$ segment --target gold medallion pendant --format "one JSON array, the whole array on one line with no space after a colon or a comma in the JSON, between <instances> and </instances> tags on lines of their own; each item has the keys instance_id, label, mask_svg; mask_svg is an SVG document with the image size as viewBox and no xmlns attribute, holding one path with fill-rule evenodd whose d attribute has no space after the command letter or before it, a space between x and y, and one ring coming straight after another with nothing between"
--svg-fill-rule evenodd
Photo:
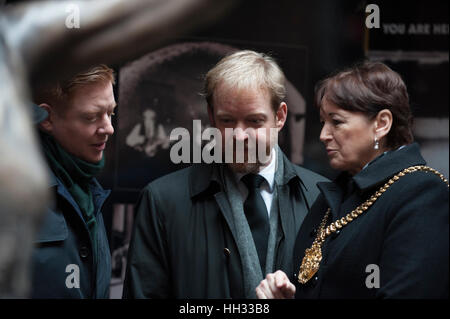
<instances>
[{"instance_id":1,"label":"gold medallion pendant","mask_svg":"<svg viewBox=\"0 0 450 319\"><path fill-rule=\"evenodd\" d=\"M303 258L298 277L298 281L303 284L310 280L315 274L318 271L322 257L321 247L318 247L318 245L313 245L310 249L306 249L304 258Z\"/></svg>"},{"instance_id":2,"label":"gold medallion pendant","mask_svg":"<svg viewBox=\"0 0 450 319\"><path fill-rule=\"evenodd\" d=\"M324 230L326 223L331 211L329 207L320 225L318 230L317 235L311 247L305 250L305 255L302 261L299 272L298 277L299 283L304 284L310 280L316 273L320 267L320 263L322 259L322 244L326 237L326 233Z\"/></svg>"}]
</instances>

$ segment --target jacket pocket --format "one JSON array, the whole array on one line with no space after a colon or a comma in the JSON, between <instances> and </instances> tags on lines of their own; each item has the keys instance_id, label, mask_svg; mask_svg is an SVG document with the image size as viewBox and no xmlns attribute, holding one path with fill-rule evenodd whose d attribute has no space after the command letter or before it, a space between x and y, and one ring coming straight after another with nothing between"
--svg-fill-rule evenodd
<instances>
[{"instance_id":1,"label":"jacket pocket","mask_svg":"<svg viewBox=\"0 0 450 319\"><path fill-rule=\"evenodd\" d=\"M50 242L63 241L67 239L68 235L68 230L66 222L64 217L62 213L49 209L37 233L34 243L46 243Z\"/></svg>"}]
</instances>

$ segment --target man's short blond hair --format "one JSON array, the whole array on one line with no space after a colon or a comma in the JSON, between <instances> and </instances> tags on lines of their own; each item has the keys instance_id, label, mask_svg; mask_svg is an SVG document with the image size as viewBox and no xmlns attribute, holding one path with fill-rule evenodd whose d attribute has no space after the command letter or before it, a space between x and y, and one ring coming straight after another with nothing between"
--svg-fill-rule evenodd
<instances>
[{"instance_id":1,"label":"man's short blond hair","mask_svg":"<svg viewBox=\"0 0 450 319\"><path fill-rule=\"evenodd\" d=\"M213 108L213 100L215 91L219 85L223 88L239 90L244 89L259 89L266 90L269 94L271 98L271 103L275 113L286 96L285 77L283 72L273 58L265 54L249 50L243 50L230 54L221 60L207 73L204 88L204 94L209 107Z\"/></svg>"},{"instance_id":2,"label":"man's short blond hair","mask_svg":"<svg viewBox=\"0 0 450 319\"><path fill-rule=\"evenodd\" d=\"M40 104L44 103L49 104L58 105L62 102L66 101L77 88L90 84L106 82L111 82L114 86L115 82L115 78L114 71L104 64L100 64L77 74L68 80L54 82L43 87L39 87L35 92L33 99L36 104Z\"/></svg>"}]
</instances>

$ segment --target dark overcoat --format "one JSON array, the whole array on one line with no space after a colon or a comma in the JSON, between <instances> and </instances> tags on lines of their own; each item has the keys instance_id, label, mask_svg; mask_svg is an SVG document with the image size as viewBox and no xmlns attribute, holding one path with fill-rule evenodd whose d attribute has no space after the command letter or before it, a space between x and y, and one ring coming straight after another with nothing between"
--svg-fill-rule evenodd
<instances>
[{"instance_id":1,"label":"dark overcoat","mask_svg":"<svg viewBox=\"0 0 450 319\"><path fill-rule=\"evenodd\" d=\"M237 246L231 207L218 177L216 164L196 164L190 167L165 176L150 183L143 191L137 206L135 225L129 251L123 298L245 298L242 265ZM284 171L283 183L277 186L280 216L281 231L277 239L275 260L276 268L292 272L292 252L297 232L310 207L318 195L317 182L327 180L321 176L291 163L283 154Z\"/></svg>"},{"instance_id":2,"label":"dark overcoat","mask_svg":"<svg viewBox=\"0 0 450 319\"><path fill-rule=\"evenodd\" d=\"M316 231L326 211L330 207L333 222L349 213L378 190L389 178L406 168L415 165L424 165L425 161L420 154L418 145L414 143L396 151L390 152L376 160L356 175L345 185L330 182L318 184L321 194L303 223L296 242L294 255L295 277L291 279L296 285L296 298L448 298L449 278L449 187L435 174L427 172L414 172L401 177L364 213L341 229L339 233L328 237L325 241L322 250L323 258L317 274L305 284L299 284L296 277L306 249L310 247L316 235Z\"/></svg>"},{"instance_id":3,"label":"dark overcoat","mask_svg":"<svg viewBox=\"0 0 450 319\"><path fill-rule=\"evenodd\" d=\"M109 288L111 276L111 257L109 245L101 210L103 204L111 191L102 188L96 179L91 180L90 186L93 196L94 208L97 224L97 261L93 257L93 248L86 223L78 206L66 187L54 174L50 172L50 186L55 195L54 205L48 209L35 240L35 246L32 253L31 268L32 283L31 288L31 298L109 298Z\"/></svg>"}]
</instances>

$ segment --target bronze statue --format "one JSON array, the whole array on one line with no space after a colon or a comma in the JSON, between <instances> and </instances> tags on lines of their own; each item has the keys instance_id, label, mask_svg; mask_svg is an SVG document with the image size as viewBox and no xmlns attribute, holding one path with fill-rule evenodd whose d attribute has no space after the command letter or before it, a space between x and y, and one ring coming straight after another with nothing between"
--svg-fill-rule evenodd
<instances>
[{"instance_id":1,"label":"bronze statue","mask_svg":"<svg viewBox=\"0 0 450 319\"><path fill-rule=\"evenodd\" d=\"M26 298L29 287L27 268L34 233L42 214L50 199L44 162L36 143L36 139L30 116L31 93L34 87L55 79L70 76L92 65L103 63L113 65L132 59L163 45L171 38L181 35L212 22L234 5L235 1L179 0L97 0L93 1L35 1L3 6L4 1L0 1L0 298Z\"/></svg>"}]
</instances>

